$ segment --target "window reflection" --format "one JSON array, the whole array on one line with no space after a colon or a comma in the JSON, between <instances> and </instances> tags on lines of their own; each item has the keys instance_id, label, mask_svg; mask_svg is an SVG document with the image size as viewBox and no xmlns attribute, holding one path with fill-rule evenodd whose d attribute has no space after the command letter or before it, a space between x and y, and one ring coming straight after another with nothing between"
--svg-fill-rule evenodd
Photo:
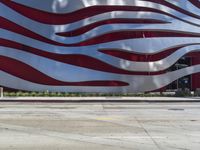
<instances>
[{"instance_id":1,"label":"window reflection","mask_svg":"<svg viewBox=\"0 0 200 150\"><path fill-rule=\"evenodd\" d=\"M191 75L187 76L186 76L179 79L175 81L174 82L167 86L167 90L169 90L170 92L170 90L174 91L172 90L183 89L191 89ZM191 57L183 56L185 57L183 57L176 62L172 67L170 67L168 71L176 71L176 70L185 68L191 66Z\"/></svg>"}]
</instances>

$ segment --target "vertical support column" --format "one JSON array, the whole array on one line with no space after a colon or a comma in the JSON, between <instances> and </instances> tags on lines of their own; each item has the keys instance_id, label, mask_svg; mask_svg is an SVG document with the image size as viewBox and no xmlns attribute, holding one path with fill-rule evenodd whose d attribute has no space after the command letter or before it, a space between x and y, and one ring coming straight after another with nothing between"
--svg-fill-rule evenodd
<instances>
[{"instance_id":1,"label":"vertical support column","mask_svg":"<svg viewBox=\"0 0 200 150\"><path fill-rule=\"evenodd\" d=\"M3 87L0 87L0 91L1 97L0 97L2 100L3 96Z\"/></svg>"}]
</instances>

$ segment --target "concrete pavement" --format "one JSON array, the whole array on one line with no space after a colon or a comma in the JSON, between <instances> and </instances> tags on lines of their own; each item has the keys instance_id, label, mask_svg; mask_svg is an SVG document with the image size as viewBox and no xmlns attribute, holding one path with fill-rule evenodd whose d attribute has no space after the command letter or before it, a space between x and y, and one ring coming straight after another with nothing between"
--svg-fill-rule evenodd
<instances>
[{"instance_id":1,"label":"concrete pavement","mask_svg":"<svg viewBox=\"0 0 200 150\"><path fill-rule=\"evenodd\" d=\"M122 103L88 103L86 104L64 103L0 103L0 150L51 150L123 150L178 150L199 150L200 144L200 103L195 103L136 103L132 104Z\"/></svg>"}]
</instances>

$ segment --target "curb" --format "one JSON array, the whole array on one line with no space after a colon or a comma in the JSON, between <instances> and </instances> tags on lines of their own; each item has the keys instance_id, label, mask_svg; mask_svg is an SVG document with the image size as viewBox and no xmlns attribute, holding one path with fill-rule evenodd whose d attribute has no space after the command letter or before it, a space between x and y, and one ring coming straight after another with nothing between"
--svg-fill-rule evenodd
<instances>
[{"instance_id":1,"label":"curb","mask_svg":"<svg viewBox=\"0 0 200 150\"><path fill-rule=\"evenodd\" d=\"M200 97L187 97L183 98L175 97L14 97L16 98L10 97L5 97L0 99L0 102L28 102L35 103L33 102L50 103L100 103L98 102L103 103L111 102L118 103L172 103L183 102L181 103L187 102L191 102L195 103L200 102Z\"/></svg>"}]
</instances>

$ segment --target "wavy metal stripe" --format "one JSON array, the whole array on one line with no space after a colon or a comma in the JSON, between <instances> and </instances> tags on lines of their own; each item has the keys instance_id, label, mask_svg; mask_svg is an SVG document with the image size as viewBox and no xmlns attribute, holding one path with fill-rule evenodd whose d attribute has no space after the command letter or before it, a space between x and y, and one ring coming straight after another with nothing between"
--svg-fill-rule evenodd
<instances>
[{"instance_id":1,"label":"wavy metal stripe","mask_svg":"<svg viewBox=\"0 0 200 150\"><path fill-rule=\"evenodd\" d=\"M25 36L28 37L41 41L46 43L55 45L60 46L66 46L66 44L60 43L49 39L32 31L21 26L13 22L6 19L7 18L0 17L0 23L1 21L0 28L4 29L20 34Z\"/></svg>"},{"instance_id":2,"label":"wavy metal stripe","mask_svg":"<svg viewBox=\"0 0 200 150\"><path fill-rule=\"evenodd\" d=\"M123 73L120 69L105 63L104 62L86 55L74 54L68 54L64 55L60 54L52 53L40 50L23 44L8 40L0 38L0 46L8 47L27 52L40 56L55 60L61 62L68 64L74 65L91 69L96 70L108 72ZM109 54L110 52L115 54L117 53L117 57L128 60L127 58L130 58L132 62L134 58L135 60L133 61L147 61L145 62L151 61L157 61L163 59L168 56L173 52L177 51L181 48L192 45L196 45L199 43L195 43L191 44L188 44L176 46L175 48L169 49L156 54L147 55L130 53L130 52L117 51L109 50L102 50L103 53ZM143 71L145 71L144 66L145 65L139 64L134 70L137 71L137 69L136 68L143 68ZM167 69L167 67L171 67L169 65L169 63L166 68L165 65L161 68ZM148 62L145 66L149 66ZM154 67L154 63L150 66ZM182 52L183 56L186 53ZM157 63L159 64L165 64L163 63ZM156 62L154 62L156 67L157 65L156 66ZM146 69L150 72L151 70ZM180 54L179 58L182 56ZM170 61L171 62L175 63L176 62ZM126 72L124 72L124 73L128 73Z\"/></svg>"},{"instance_id":3,"label":"wavy metal stripe","mask_svg":"<svg viewBox=\"0 0 200 150\"><path fill-rule=\"evenodd\" d=\"M37 69L40 72L57 80L66 81L78 82L80 81L99 80L120 80L120 78L119 74L105 73L107 72L98 71L72 65L63 63L49 59L45 57L41 57L27 52L21 51L15 49L4 47L0 47L0 55L14 59L15 59ZM81 77L80 75L81 72Z\"/></svg>"},{"instance_id":4,"label":"wavy metal stripe","mask_svg":"<svg viewBox=\"0 0 200 150\"><path fill-rule=\"evenodd\" d=\"M200 16L195 14L196 13L192 13L175 5L172 4L172 3L165 1L167 0L161 0L163 1L159 0L142 0L145 1L151 2L163 5L175 10L184 14L188 16L190 16L194 18L200 19ZM196 4L198 3L193 0L188 0L191 2Z\"/></svg>"},{"instance_id":5,"label":"wavy metal stripe","mask_svg":"<svg viewBox=\"0 0 200 150\"><path fill-rule=\"evenodd\" d=\"M200 65L196 65L194 66L182 69L168 73L162 75L143 77L144 76L139 76L129 77L125 76L122 78L126 78L129 82L131 79L131 83L135 83L130 85L130 88L124 89L122 90L125 92L130 92L134 93L146 91L152 91L163 87L178 79L182 77L200 72ZM110 87L106 88L105 86L104 89L96 87L85 87L84 89L81 87L74 87L62 86L64 87L56 86L50 86L33 83L16 77L6 73L2 71L0 71L0 75L2 78L2 80L0 80L0 85L7 87L9 87L22 90L46 91L47 89L50 91L64 91L62 92L69 91L73 92L75 91L94 92L96 91L109 93L110 91ZM121 92L122 89L117 87L112 89L115 92ZM17 82L16 81L21 84L13 84ZM157 80L156 81L156 82L153 81ZM146 86L143 85L145 84Z\"/></svg>"},{"instance_id":6,"label":"wavy metal stripe","mask_svg":"<svg viewBox=\"0 0 200 150\"><path fill-rule=\"evenodd\" d=\"M165 22L170 23L173 18L167 16L162 14L155 13L151 13L152 15L147 14L149 13L139 12L135 12L113 11L115 12L110 12L101 14L82 20L72 23L68 25L69 24L63 25L56 25L59 26L64 26L65 28L66 29L62 32L68 32L79 29L80 28L83 26L89 26L89 25L97 23L105 20L120 19L129 19L129 20L133 19L137 20L141 19L145 20L157 20L161 22ZM149 25L143 23L140 25ZM112 25L111 23L110 25Z\"/></svg>"},{"instance_id":7,"label":"wavy metal stripe","mask_svg":"<svg viewBox=\"0 0 200 150\"><path fill-rule=\"evenodd\" d=\"M86 60L85 62L80 59L79 64L76 60L75 62L76 59L71 59L70 57L66 57L61 55L59 56L58 54L59 57L55 57L56 59L54 60L56 60L70 64L71 64L75 65L89 68L97 70L105 71L110 70L107 72L113 72L113 69L109 69L104 70L102 67L106 65L99 65L100 67L98 68L97 66L96 68L89 64L92 62L95 64L98 64L97 61L91 61L91 59L89 59L90 61L88 62L91 62L87 64L88 61ZM155 63L151 64L152 68L154 68L154 66L158 66L155 68L161 68L159 69L153 69L149 68L149 63L144 64L140 64L134 63L134 65L131 65L131 68L135 68L130 70L139 71L155 71L164 70L168 68L169 67L169 63L163 63L166 61L162 60L162 62L158 61L159 62L153 62ZM17 43L16 42L12 43L10 41L6 40L7 41L2 41L2 45L10 47L22 49L24 51L31 52L36 54L38 53L38 49L33 49L30 47L29 46ZM171 63L175 63L175 61L179 59L184 53L182 51L182 54L176 55L179 57L174 57L177 59L173 59L173 62L171 59L167 59L166 62L168 61L171 62L170 64L172 65ZM53 59L52 58L54 57L54 54L51 54L51 57L45 53L39 53L38 55L49 58ZM123 73L133 74L135 73L128 71L130 72L125 71L125 72L120 69L120 70L116 71L116 69L114 69L115 71L115 73ZM141 73L141 75L143 75L147 74L151 75L151 73ZM80 55L68 55L71 56L82 56ZM67 59L59 59L65 57ZM162 64L166 64L167 65L162 65ZM75 58L79 58L81 57L77 57ZM80 63L83 62L83 64ZM109 68L107 67L106 67L104 68ZM57 54L55 55L56 56L57 56ZM100 64L102 64L101 62ZM113 67L115 68L117 67ZM139 74L138 72L137 74ZM136 67L133 67L134 66ZM147 67L144 67L145 66Z\"/></svg>"},{"instance_id":8,"label":"wavy metal stripe","mask_svg":"<svg viewBox=\"0 0 200 150\"><path fill-rule=\"evenodd\" d=\"M54 41L46 38L23 27L16 24L2 17L0 17L1 25L0 23L0 28L1 28L24 35L25 36L41 41L51 44L62 46L74 47L79 46L85 46L99 44L113 41L125 39L138 38L144 38L163 37L200 37L200 34L187 32L180 33L176 31L166 31L168 30L161 31L163 30L141 31L136 30L134 31L117 31L110 33L105 34L77 43L69 44L65 44Z\"/></svg>"},{"instance_id":9,"label":"wavy metal stripe","mask_svg":"<svg viewBox=\"0 0 200 150\"><path fill-rule=\"evenodd\" d=\"M47 24L52 24L57 25L73 23L74 22L90 17L100 14L113 11L136 11L153 12L167 15L168 16L175 18L182 21L196 26L200 26L200 25L189 21L187 21L172 14L153 8L146 7L140 6L125 6L127 5L121 6L116 6L118 5L112 6L105 5L103 6L92 6L84 8L81 9L73 12L62 14L57 14L44 11L40 10L30 7L11 1L5 0L0 0L0 2L13 9L19 13L29 18L42 23Z\"/></svg>"},{"instance_id":10,"label":"wavy metal stripe","mask_svg":"<svg viewBox=\"0 0 200 150\"><path fill-rule=\"evenodd\" d=\"M3 46L17 49L23 51L27 52L40 56L48 58L61 62L74 65L91 69L106 72L120 74L139 75L151 75L162 74L163 72L164 71L156 72L140 72L132 71L121 69L94 58L84 55L72 54L64 55L47 52L25 45L19 43L4 39L0 39L0 46Z\"/></svg>"},{"instance_id":11,"label":"wavy metal stripe","mask_svg":"<svg viewBox=\"0 0 200 150\"><path fill-rule=\"evenodd\" d=\"M56 35L67 37L77 36L85 33L97 27L108 24L119 24L117 25L122 24L166 24L171 22L169 22L160 20L152 19L138 19L136 18L132 19L116 18L114 19L110 19L97 22L93 23L77 29L71 31L65 32L56 33Z\"/></svg>"},{"instance_id":12,"label":"wavy metal stripe","mask_svg":"<svg viewBox=\"0 0 200 150\"><path fill-rule=\"evenodd\" d=\"M124 30L120 31L116 31L108 33L94 37L91 38L84 41L82 41L78 43L70 44L65 44L68 46L73 46L71 47L79 46L83 46L94 45L104 43L121 40L129 39L146 38L166 37L200 37L200 34L196 33L188 32L182 32L171 30L134 30Z\"/></svg>"},{"instance_id":13,"label":"wavy metal stripe","mask_svg":"<svg viewBox=\"0 0 200 150\"><path fill-rule=\"evenodd\" d=\"M199 0L187 0L194 5L196 7L200 8L200 4Z\"/></svg>"},{"instance_id":14,"label":"wavy metal stripe","mask_svg":"<svg viewBox=\"0 0 200 150\"><path fill-rule=\"evenodd\" d=\"M0 2L11 8L21 14L29 18L37 21L42 23L58 25L61 24L67 24L75 22L89 17L104 13L114 11L146 11L162 13L164 12L151 8L140 7L134 6L135 7L125 6L93 6L84 8L70 13L62 14L58 14L47 12L23 5L12 1L4 0L0 0Z\"/></svg>"},{"instance_id":15,"label":"wavy metal stripe","mask_svg":"<svg viewBox=\"0 0 200 150\"><path fill-rule=\"evenodd\" d=\"M200 45L192 45L191 43L191 45L180 48L174 52L172 54L167 56L162 59L155 61L141 62L133 61L129 61L125 60L126 65L127 64L124 68L125 68L128 70L147 71L152 72L156 71L154 72L165 70L169 68L178 61L181 57L185 56L189 56L191 52L196 52L198 55L198 53L200 49ZM163 52L165 52L164 50Z\"/></svg>"},{"instance_id":16,"label":"wavy metal stripe","mask_svg":"<svg viewBox=\"0 0 200 150\"><path fill-rule=\"evenodd\" d=\"M39 84L27 81L9 74L5 72L1 71L0 70L0 75L2 78L2 80L0 80L0 85L3 87L9 87L15 89L29 91L47 91L48 89L49 93L51 91L58 91L67 92L65 91L72 92L96 92L98 89L98 92L105 92L106 89L107 93L111 88L110 86L108 87L104 86L103 88L99 88L98 86L84 86L84 89L83 86L52 86ZM114 87L116 86L112 87L113 91L117 91L115 92L121 91L118 89L122 89L122 87Z\"/></svg>"},{"instance_id":17,"label":"wavy metal stripe","mask_svg":"<svg viewBox=\"0 0 200 150\"><path fill-rule=\"evenodd\" d=\"M67 86L126 86L129 84L121 81L99 81L94 81L76 82L69 82L59 81L52 78L40 72L34 68L17 60L8 57L2 56L0 56L0 70L1 70L10 74L28 81L40 84L48 85Z\"/></svg>"},{"instance_id":18,"label":"wavy metal stripe","mask_svg":"<svg viewBox=\"0 0 200 150\"><path fill-rule=\"evenodd\" d=\"M67 41L77 41L74 39L70 39L72 40L68 39L66 42L66 43L70 43ZM84 37L82 36L79 38L79 40ZM59 43L57 42L56 42L57 44ZM188 29L189 31L189 26ZM66 44L65 46L67 46ZM190 26L190 28L191 28L191 27ZM176 29L175 28L175 30L176 30ZM96 30L96 32L97 32L97 31ZM98 30L98 32L99 32L99 31ZM102 32L102 31L101 30L101 32ZM94 33L94 32L93 31L93 33ZM92 36L92 33L91 34ZM62 44L62 43L61 42L61 44ZM63 46L64 46L64 45L63 44Z\"/></svg>"},{"instance_id":19,"label":"wavy metal stripe","mask_svg":"<svg viewBox=\"0 0 200 150\"><path fill-rule=\"evenodd\" d=\"M65 54L65 55L47 52L22 44L12 41L0 38L0 46L3 46L8 47L27 52L40 56L55 60L61 62L68 64L74 65L91 69L96 70L107 72L115 73L128 74L136 74L133 72L129 71L120 69L97 59L90 57L86 55L74 54ZM140 73L135 73L138 74Z\"/></svg>"},{"instance_id":20,"label":"wavy metal stripe","mask_svg":"<svg viewBox=\"0 0 200 150\"><path fill-rule=\"evenodd\" d=\"M23 52L27 52L41 57L48 58L52 60L72 65L90 69L99 71L107 73L123 74L132 75L156 75L165 73L167 69L171 66L183 56L186 55L190 55L190 53L199 51L200 47L198 44L193 44L195 43L184 46L183 46L173 53L167 57L163 59L157 61L147 62L128 62L129 66L124 67L119 65L113 65L110 62L106 63L105 62L94 57L90 57L86 55L78 54L62 54L52 53L41 50L25 45L15 42L3 39L0 39L0 46L8 47L13 48L15 52L21 51ZM31 62L25 61L24 62L28 64ZM7 49L5 50L8 52L11 50ZM16 56L16 54L14 54L14 59ZM162 53L166 51L161 52ZM20 60L20 58L17 59Z\"/></svg>"},{"instance_id":21,"label":"wavy metal stripe","mask_svg":"<svg viewBox=\"0 0 200 150\"><path fill-rule=\"evenodd\" d=\"M0 3L0 16L30 30L36 32L41 35L46 36L44 37L49 37L49 32L53 32L52 29L56 31L55 32L65 32L78 29L83 26L87 26L94 23L103 21L104 20L117 19L119 18L132 20L130 19L138 19L159 20L162 22L169 22L173 19L171 17L167 17L167 16L156 13L148 14L149 13L144 14L144 12L131 12L117 11L100 14L92 17L81 20L78 21L70 24L56 25L50 25L37 22L26 17L21 15L15 11L4 5ZM52 31L47 32L45 31L50 30ZM60 29L58 30L55 29Z\"/></svg>"},{"instance_id":22,"label":"wavy metal stripe","mask_svg":"<svg viewBox=\"0 0 200 150\"><path fill-rule=\"evenodd\" d=\"M119 49L100 49L99 51L105 54L109 55L126 60L140 62L147 62L158 61L165 58L166 57L170 55L176 51L182 48L187 46L200 44L200 43L192 43L190 44L185 44L176 46L171 48L171 47L160 52L148 54L149 53L145 54L141 53L137 53L125 50Z\"/></svg>"},{"instance_id":23,"label":"wavy metal stripe","mask_svg":"<svg viewBox=\"0 0 200 150\"><path fill-rule=\"evenodd\" d=\"M145 54L145 53L149 54L156 53L163 51L169 48L169 47L173 47L177 45L182 45L186 44L197 43L199 42L200 38L196 38L180 37L182 38L177 37L169 38L171 37L161 38L148 38L134 39L130 39L115 41L107 43L103 43L98 45L93 46L75 47L68 47L70 48L64 47L59 47L45 43L22 36L13 32L11 32L6 30L0 29L0 38L8 39L13 40L13 36L16 42L26 44L24 45L29 45L33 47L55 53L68 54L74 54L72 53L79 54L85 54L90 56L94 56L99 58L99 54L97 53L98 49L109 49L107 48L116 49L125 49L132 52ZM112 64L112 60L108 60L111 61ZM154 47L151 46L154 45Z\"/></svg>"},{"instance_id":24,"label":"wavy metal stripe","mask_svg":"<svg viewBox=\"0 0 200 150\"><path fill-rule=\"evenodd\" d=\"M0 0L1 15L0 22L4 21L2 26L0 23L0 61L5 62L0 64L1 69L0 76L1 76L0 85L21 89L40 90L47 89L57 91L90 91L103 92L107 91L134 92L139 92L155 90L160 88L183 76L199 72L200 67L196 65L172 72L165 71L183 56L194 54L198 54L200 47L199 41L200 37L200 27L199 23L200 17L199 13L194 13L192 10L198 11L197 7L193 6L194 2L186 1L186 3L172 1L150 0L122 0L122 2L109 0L95 0L95 3L88 0L80 0L84 5L77 3L77 7L70 8L63 14L58 12L54 13L46 8L40 10L32 5L30 1L26 4L17 0L15 1ZM66 6L67 8L78 1L68 1L70 4ZM28 73L32 72L33 76L29 78ZM12 86L11 81L17 84ZM17 67L13 68L16 63ZM44 4L48 2L40 2ZM69 75L71 77L63 77ZM4 82L9 79L9 82Z\"/></svg>"}]
</instances>

